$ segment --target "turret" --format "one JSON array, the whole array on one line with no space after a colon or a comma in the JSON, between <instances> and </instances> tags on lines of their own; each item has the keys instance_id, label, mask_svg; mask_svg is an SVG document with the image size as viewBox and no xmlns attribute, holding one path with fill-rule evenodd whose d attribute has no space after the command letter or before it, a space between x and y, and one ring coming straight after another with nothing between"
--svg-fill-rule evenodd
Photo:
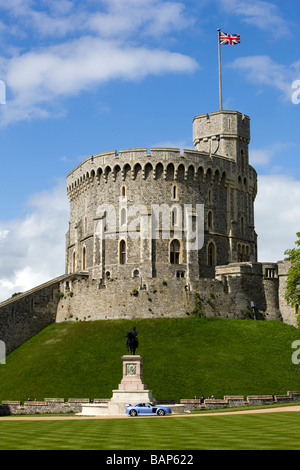
<instances>
[{"instance_id":1,"label":"turret","mask_svg":"<svg viewBox=\"0 0 300 470\"><path fill-rule=\"evenodd\" d=\"M193 123L193 142L196 150L207 152L212 155L214 154L229 158L239 163L241 157L241 165L246 168L246 164L248 164L248 147L250 140L250 118L247 116L236 111L217 111L210 114L203 114L195 117Z\"/></svg>"}]
</instances>

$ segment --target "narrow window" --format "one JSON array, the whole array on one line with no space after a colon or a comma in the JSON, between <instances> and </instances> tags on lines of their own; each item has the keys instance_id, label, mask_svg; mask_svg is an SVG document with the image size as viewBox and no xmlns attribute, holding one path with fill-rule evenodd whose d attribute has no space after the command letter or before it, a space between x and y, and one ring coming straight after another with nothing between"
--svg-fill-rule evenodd
<instances>
[{"instance_id":1,"label":"narrow window","mask_svg":"<svg viewBox=\"0 0 300 470\"><path fill-rule=\"evenodd\" d=\"M215 247L214 243L211 242L208 246L208 265L210 266L214 266L216 264L215 259Z\"/></svg>"},{"instance_id":2,"label":"narrow window","mask_svg":"<svg viewBox=\"0 0 300 470\"><path fill-rule=\"evenodd\" d=\"M208 228L210 231L213 227L213 218L212 213L210 210L208 213Z\"/></svg>"},{"instance_id":3,"label":"narrow window","mask_svg":"<svg viewBox=\"0 0 300 470\"><path fill-rule=\"evenodd\" d=\"M242 251L241 246L242 245L238 244L238 262L242 262L243 261L242 256Z\"/></svg>"},{"instance_id":4,"label":"narrow window","mask_svg":"<svg viewBox=\"0 0 300 470\"><path fill-rule=\"evenodd\" d=\"M83 247L82 258L82 269L85 270L86 270L86 249L87 248Z\"/></svg>"},{"instance_id":5,"label":"narrow window","mask_svg":"<svg viewBox=\"0 0 300 470\"><path fill-rule=\"evenodd\" d=\"M208 201L210 205L212 202L212 191L210 188L208 191Z\"/></svg>"},{"instance_id":6,"label":"narrow window","mask_svg":"<svg viewBox=\"0 0 300 470\"><path fill-rule=\"evenodd\" d=\"M76 270L76 255L74 250L73 255L73 267L72 272L75 272Z\"/></svg>"},{"instance_id":7,"label":"narrow window","mask_svg":"<svg viewBox=\"0 0 300 470\"><path fill-rule=\"evenodd\" d=\"M121 240L120 245L120 264L126 264L126 242L123 240Z\"/></svg>"},{"instance_id":8,"label":"narrow window","mask_svg":"<svg viewBox=\"0 0 300 470\"><path fill-rule=\"evenodd\" d=\"M121 195L123 198L126 197L126 187L124 186L122 186L121 191Z\"/></svg>"},{"instance_id":9,"label":"narrow window","mask_svg":"<svg viewBox=\"0 0 300 470\"><path fill-rule=\"evenodd\" d=\"M244 235L244 217L241 217L240 221L241 227L240 226L241 230L241 234Z\"/></svg>"},{"instance_id":10,"label":"narrow window","mask_svg":"<svg viewBox=\"0 0 300 470\"><path fill-rule=\"evenodd\" d=\"M177 190L177 186L175 185L173 185L172 190L172 198L173 200L177 200L178 191Z\"/></svg>"},{"instance_id":11,"label":"narrow window","mask_svg":"<svg viewBox=\"0 0 300 470\"><path fill-rule=\"evenodd\" d=\"M180 260L180 244L178 240L174 240L171 242L170 249L170 263L173 264L179 264Z\"/></svg>"}]
</instances>

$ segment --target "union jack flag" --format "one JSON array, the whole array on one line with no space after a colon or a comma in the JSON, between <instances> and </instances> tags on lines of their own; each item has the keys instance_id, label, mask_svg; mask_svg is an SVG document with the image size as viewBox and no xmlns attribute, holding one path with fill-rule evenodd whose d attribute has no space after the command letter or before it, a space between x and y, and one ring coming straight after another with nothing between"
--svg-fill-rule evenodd
<instances>
[{"instance_id":1,"label":"union jack flag","mask_svg":"<svg viewBox=\"0 0 300 470\"><path fill-rule=\"evenodd\" d=\"M225 33L220 32L219 36L220 40L220 45L235 45L240 43L240 35L238 34L234 34L232 35Z\"/></svg>"}]
</instances>

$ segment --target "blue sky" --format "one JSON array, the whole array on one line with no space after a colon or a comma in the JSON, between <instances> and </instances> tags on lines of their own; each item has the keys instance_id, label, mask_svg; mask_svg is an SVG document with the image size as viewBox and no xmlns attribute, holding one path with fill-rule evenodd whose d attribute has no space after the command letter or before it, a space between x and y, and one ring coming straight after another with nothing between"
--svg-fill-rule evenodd
<instances>
[{"instance_id":1,"label":"blue sky","mask_svg":"<svg viewBox=\"0 0 300 470\"><path fill-rule=\"evenodd\" d=\"M84 2L68 0L0 0L0 79L6 84L6 104L0 104L1 207L0 216L0 301L17 291L23 291L64 272L64 245L68 222L68 205L65 188L66 175L87 156L101 152L136 147L162 146L192 148L192 121L195 115L219 110L217 27L224 32L241 34L241 44L236 46L222 46L223 107L247 114L251 119L250 161L259 174L259 190L256 203L256 224L260 261L276 261L284 257L284 250L293 246L299 226L300 212L300 151L299 128L300 104L293 103L292 97L294 81L300 79L300 56L298 42L300 27L300 3L294 0L196 0L185 1L141 0L88 0Z\"/></svg>"}]
</instances>

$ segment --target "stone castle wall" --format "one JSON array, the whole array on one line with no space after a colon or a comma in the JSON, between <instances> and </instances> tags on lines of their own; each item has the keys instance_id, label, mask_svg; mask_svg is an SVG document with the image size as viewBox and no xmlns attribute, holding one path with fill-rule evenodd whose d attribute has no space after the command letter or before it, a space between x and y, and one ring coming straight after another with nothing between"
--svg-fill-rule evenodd
<instances>
[{"instance_id":1,"label":"stone castle wall","mask_svg":"<svg viewBox=\"0 0 300 470\"><path fill-rule=\"evenodd\" d=\"M56 321L57 309L59 301L59 296L60 282L66 277L63 275L31 290L16 296L4 302L0 303L0 341L5 342L6 354L8 354L50 324Z\"/></svg>"},{"instance_id":2,"label":"stone castle wall","mask_svg":"<svg viewBox=\"0 0 300 470\"><path fill-rule=\"evenodd\" d=\"M295 311L295 309L288 305L285 299L285 295L287 276L288 270L290 267L290 261L280 261L278 264L278 275L279 279L278 298L279 306L282 316L284 322L294 326L298 326Z\"/></svg>"},{"instance_id":3,"label":"stone castle wall","mask_svg":"<svg viewBox=\"0 0 300 470\"><path fill-rule=\"evenodd\" d=\"M283 320L278 304L278 295L277 290L278 278L266 278L265 269L275 269L276 265L257 263L237 263L229 265L216 267L216 278L194 279L190 284L183 278L162 279L154 278L150 279L136 278L123 279L117 278L111 278L104 281L93 279L87 274L72 274L61 283L60 291L64 293L59 302L57 313L57 321L95 320L170 317L186 316L194 313L200 315L211 317L236 318L236 319L249 318L276 320ZM252 301L256 307L255 313L251 306Z\"/></svg>"}]
</instances>

